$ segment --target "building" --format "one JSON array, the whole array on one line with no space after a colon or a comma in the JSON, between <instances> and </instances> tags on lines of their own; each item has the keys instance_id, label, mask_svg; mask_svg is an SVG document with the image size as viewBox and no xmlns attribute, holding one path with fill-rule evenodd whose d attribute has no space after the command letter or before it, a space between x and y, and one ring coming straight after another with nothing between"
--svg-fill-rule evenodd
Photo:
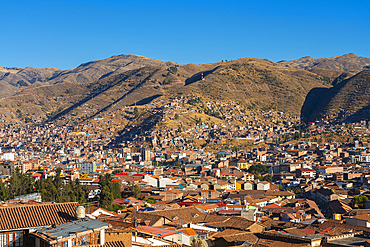
<instances>
[{"instance_id":1,"label":"building","mask_svg":"<svg viewBox=\"0 0 370 247\"><path fill-rule=\"evenodd\" d=\"M151 161L151 154L150 149L143 148L142 150L141 148L141 157L142 161Z\"/></svg>"},{"instance_id":2,"label":"building","mask_svg":"<svg viewBox=\"0 0 370 247\"><path fill-rule=\"evenodd\" d=\"M366 227L370 228L370 216L366 214L361 214L363 215L357 215L346 219L346 224L350 225Z\"/></svg>"},{"instance_id":3,"label":"building","mask_svg":"<svg viewBox=\"0 0 370 247\"><path fill-rule=\"evenodd\" d=\"M112 224L106 223L101 221L88 218L82 218L70 222L59 225L53 225L49 227L44 228L31 233L31 236L35 238L35 247L68 247L86 245L105 245L105 229L110 228Z\"/></svg>"},{"instance_id":4,"label":"building","mask_svg":"<svg viewBox=\"0 0 370 247\"><path fill-rule=\"evenodd\" d=\"M316 176L316 171L312 169L308 168L301 168L296 170L296 176L299 177L308 177L312 178Z\"/></svg>"},{"instance_id":5,"label":"building","mask_svg":"<svg viewBox=\"0 0 370 247\"><path fill-rule=\"evenodd\" d=\"M236 159L230 162L230 166L235 166L239 168L237 169L249 169L251 166L251 164L245 160L243 159Z\"/></svg>"},{"instance_id":6,"label":"building","mask_svg":"<svg viewBox=\"0 0 370 247\"><path fill-rule=\"evenodd\" d=\"M81 173L83 174L87 174L96 172L96 164L94 163L82 163L80 166Z\"/></svg>"},{"instance_id":7,"label":"building","mask_svg":"<svg viewBox=\"0 0 370 247\"><path fill-rule=\"evenodd\" d=\"M18 168L22 173L22 166L21 162L13 161L8 161L0 163L0 174L7 175L9 175L13 173Z\"/></svg>"},{"instance_id":8,"label":"building","mask_svg":"<svg viewBox=\"0 0 370 247\"><path fill-rule=\"evenodd\" d=\"M75 217L75 210L79 203L72 202L74 203L54 203L52 204L48 203L18 204L10 205L3 204L0 207L0 246L5 247L22 246L33 247L35 246L35 242L34 238L30 238L29 234L42 228L65 223L69 221Z\"/></svg>"}]
</instances>

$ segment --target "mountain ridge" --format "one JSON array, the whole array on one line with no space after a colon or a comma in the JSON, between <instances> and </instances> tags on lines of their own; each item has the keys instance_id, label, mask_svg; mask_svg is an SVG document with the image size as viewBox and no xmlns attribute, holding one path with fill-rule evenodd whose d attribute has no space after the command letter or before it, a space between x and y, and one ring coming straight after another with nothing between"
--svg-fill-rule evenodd
<instances>
[{"instance_id":1,"label":"mountain ridge","mask_svg":"<svg viewBox=\"0 0 370 247\"><path fill-rule=\"evenodd\" d=\"M155 66L148 66L102 78L95 82L79 84L64 82L42 87L25 89L10 97L0 100L0 114L6 118L22 119L40 116L43 121L47 119L54 120L56 116L61 117L74 111L83 112L82 105L86 103L93 109L89 117L102 110L114 105L121 107L132 105L136 102L145 102L158 96L167 98L175 94L192 94L212 102L235 101L249 111L256 111L260 109L273 107L279 110L298 115L307 94L313 87L331 87L323 76L304 70L298 70L280 66L268 60L248 58L233 61L198 65L191 64L167 67Z\"/></svg>"},{"instance_id":2,"label":"mountain ridge","mask_svg":"<svg viewBox=\"0 0 370 247\"><path fill-rule=\"evenodd\" d=\"M354 73L358 73L363 70L370 69L370 58L362 57L358 56L353 53L349 53L344 55L331 57L319 58L316 59L309 56L306 56L296 60L287 61L283 61L277 62L282 66L290 67L292 68L309 70L310 69L318 68L349 72Z\"/></svg>"},{"instance_id":3,"label":"mountain ridge","mask_svg":"<svg viewBox=\"0 0 370 247\"><path fill-rule=\"evenodd\" d=\"M170 66L178 66L177 64L169 61L162 61L148 58L138 55L116 55L111 57L99 60L90 61L82 64L75 68L64 70L49 68L38 69L33 67L19 68L0 67L0 94L0 98L10 96L24 88L29 87L49 85L65 82L80 83L90 83L96 81L105 76L121 73L126 71L143 67L150 65L156 65L165 67Z\"/></svg>"}]
</instances>

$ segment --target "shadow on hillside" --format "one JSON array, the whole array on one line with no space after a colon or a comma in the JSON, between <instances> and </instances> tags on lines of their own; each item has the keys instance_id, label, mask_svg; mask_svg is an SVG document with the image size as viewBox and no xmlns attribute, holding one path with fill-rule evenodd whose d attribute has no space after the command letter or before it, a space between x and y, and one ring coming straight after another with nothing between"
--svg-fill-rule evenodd
<instances>
[{"instance_id":1,"label":"shadow on hillside","mask_svg":"<svg viewBox=\"0 0 370 247\"><path fill-rule=\"evenodd\" d=\"M115 72L116 71L111 71L113 72L110 72L101 76L98 80L100 80L110 76L111 74L112 76Z\"/></svg>"},{"instance_id":2,"label":"shadow on hillside","mask_svg":"<svg viewBox=\"0 0 370 247\"><path fill-rule=\"evenodd\" d=\"M330 88L314 88L310 90L310 91L307 95L301 109L301 119L305 122L307 122L311 120L312 115L319 106L322 101L322 97L326 94L329 89Z\"/></svg>"},{"instance_id":3,"label":"shadow on hillside","mask_svg":"<svg viewBox=\"0 0 370 247\"><path fill-rule=\"evenodd\" d=\"M94 92L87 96L83 99L69 107L65 109L53 116L52 116L44 122L49 122L58 119L58 118L67 114L78 107L79 107L85 103L90 100L113 87L121 83L128 78L127 74L125 77L120 80L117 81L117 82L107 85L101 86L103 87L95 92Z\"/></svg>"},{"instance_id":4,"label":"shadow on hillside","mask_svg":"<svg viewBox=\"0 0 370 247\"><path fill-rule=\"evenodd\" d=\"M370 104L368 104L368 105L347 116L341 118L340 120L344 121L345 122L357 122L365 120L365 121L369 121L370 117Z\"/></svg>"},{"instance_id":5,"label":"shadow on hillside","mask_svg":"<svg viewBox=\"0 0 370 247\"><path fill-rule=\"evenodd\" d=\"M145 79L130 90L117 99L113 102L109 104L94 114L84 120L84 122L95 117L101 113L105 111L111 107L115 105L125 98L130 94L136 90L136 89L140 87L147 81L151 78L152 74L156 73L159 70L157 69L148 76ZM146 99L141 100L142 101Z\"/></svg>"},{"instance_id":6,"label":"shadow on hillside","mask_svg":"<svg viewBox=\"0 0 370 247\"><path fill-rule=\"evenodd\" d=\"M136 103L136 105L140 105L144 105L149 103L155 99L162 96L161 94L158 94L151 96L143 99L137 102ZM130 105L133 106L135 105L135 104Z\"/></svg>"},{"instance_id":7,"label":"shadow on hillside","mask_svg":"<svg viewBox=\"0 0 370 247\"><path fill-rule=\"evenodd\" d=\"M203 78L208 75L212 73L217 69L219 68L219 66L211 70L207 71L200 72L195 74L189 78L185 80L185 85L188 85L197 81L203 80L202 79L202 72L203 74Z\"/></svg>"}]
</instances>

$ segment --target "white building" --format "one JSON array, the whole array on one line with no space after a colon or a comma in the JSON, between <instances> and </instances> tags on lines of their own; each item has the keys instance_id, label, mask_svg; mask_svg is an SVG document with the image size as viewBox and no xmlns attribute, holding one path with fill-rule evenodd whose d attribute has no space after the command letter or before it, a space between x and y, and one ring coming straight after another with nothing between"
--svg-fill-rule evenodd
<instances>
[{"instance_id":1,"label":"white building","mask_svg":"<svg viewBox=\"0 0 370 247\"><path fill-rule=\"evenodd\" d=\"M81 173L83 174L87 174L96 172L96 164L94 163L82 163L80 166Z\"/></svg>"}]
</instances>

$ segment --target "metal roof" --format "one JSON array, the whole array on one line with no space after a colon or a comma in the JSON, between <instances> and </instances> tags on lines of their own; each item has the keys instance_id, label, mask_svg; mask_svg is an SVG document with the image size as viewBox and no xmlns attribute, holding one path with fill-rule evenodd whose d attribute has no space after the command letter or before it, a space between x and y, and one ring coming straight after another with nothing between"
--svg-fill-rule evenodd
<instances>
[{"instance_id":1,"label":"metal roof","mask_svg":"<svg viewBox=\"0 0 370 247\"><path fill-rule=\"evenodd\" d=\"M111 224L107 223L97 220L86 218L84 219L76 220L74 221L55 226L56 227L47 228L37 231L40 233L50 238L58 239L61 238L65 238L75 234L91 230L104 228L110 225Z\"/></svg>"}]
</instances>

